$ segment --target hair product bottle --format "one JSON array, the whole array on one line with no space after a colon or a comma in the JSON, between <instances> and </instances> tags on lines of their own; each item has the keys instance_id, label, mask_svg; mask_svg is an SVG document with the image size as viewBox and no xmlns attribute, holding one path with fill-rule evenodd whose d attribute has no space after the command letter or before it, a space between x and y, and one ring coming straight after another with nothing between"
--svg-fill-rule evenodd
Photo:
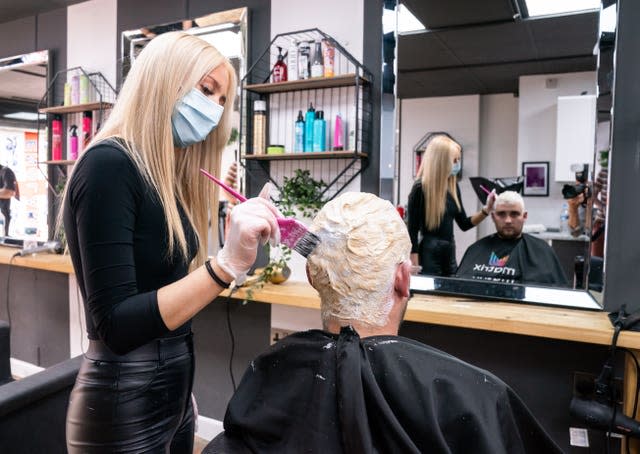
<instances>
[{"instance_id":1,"label":"hair product bottle","mask_svg":"<svg viewBox=\"0 0 640 454\"><path fill-rule=\"evenodd\" d=\"M59 115L54 115L51 125L52 139L52 152L51 159L55 161L62 160L62 117Z\"/></svg>"},{"instance_id":2,"label":"hair product bottle","mask_svg":"<svg viewBox=\"0 0 640 454\"><path fill-rule=\"evenodd\" d=\"M71 84L69 83L65 83L64 86L64 100L63 104L64 106L68 106L72 104L71 89Z\"/></svg>"},{"instance_id":3,"label":"hair product bottle","mask_svg":"<svg viewBox=\"0 0 640 454\"><path fill-rule=\"evenodd\" d=\"M82 117L82 132L83 142L82 147L84 151L91 140L92 136L92 111L84 111Z\"/></svg>"},{"instance_id":4,"label":"hair product bottle","mask_svg":"<svg viewBox=\"0 0 640 454\"><path fill-rule=\"evenodd\" d=\"M79 104L80 102L80 88L79 83L80 85L79 77L78 75L74 75L71 79L71 104Z\"/></svg>"},{"instance_id":5,"label":"hair product bottle","mask_svg":"<svg viewBox=\"0 0 640 454\"><path fill-rule=\"evenodd\" d=\"M295 125L295 133L294 148L294 152L303 152L304 150L305 127L305 123L303 115L300 109L298 115Z\"/></svg>"},{"instance_id":6,"label":"hair product bottle","mask_svg":"<svg viewBox=\"0 0 640 454\"><path fill-rule=\"evenodd\" d=\"M343 138L342 136L343 132L342 119L340 114L338 113L335 118L333 146L332 147L333 151L340 151L344 150Z\"/></svg>"},{"instance_id":7,"label":"hair product bottle","mask_svg":"<svg viewBox=\"0 0 640 454\"><path fill-rule=\"evenodd\" d=\"M281 82L285 82L288 80L287 75L288 77L287 70L287 65L284 61L284 57L282 54L282 48L278 45L278 52L277 61L274 66L272 73L272 82L276 83Z\"/></svg>"},{"instance_id":8,"label":"hair product bottle","mask_svg":"<svg viewBox=\"0 0 640 454\"><path fill-rule=\"evenodd\" d=\"M322 41L323 49L324 76L325 77L334 77L335 48L333 44L330 40L326 39Z\"/></svg>"},{"instance_id":9,"label":"hair product bottle","mask_svg":"<svg viewBox=\"0 0 640 454\"><path fill-rule=\"evenodd\" d=\"M253 125L253 154L265 154L266 148L266 101L262 100L254 100Z\"/></svg>"},{"instance_id":10,"label":"hair product bottle","mask_svg":"<svg viewBox=\"0 0 640 454\"><path fill-rule=\"evenodd\" d=\"M72 160L76 160L78 157L78 142L77 129L78 129L77 125L72 125L69 127L70 133L70 146L69 150L68 159Z\"/></svg>"},{"instance_id":11,"label":"hair product bottle","mask_svg":"<svg viewBox=\"0 0 640 454\"><path fill-rule=\"evenodd\" d=\"M315 110L311 102L305 117L304 145L304 151L309 152L313 151L314 135L314 130Z\"/></svg>"},{"instance_id":12,"label":"hair product bottle","mask_svg":"<svg viewBox=\"0 0 640 454\"><path fill-rule=\"evenodd\" d=\"M313 57L311 65L311 77L322 77L324 73L323 57L322 54L321 41L317 40L315 44Z\"/></svg>"},{"instance_id":13,"label":"hair product bottle","mask_svg":"<svg viewBox=\"0 0 640 454\"><path fill-rule=\"evenodd\" d=\"M89 91L89 80L87 76L83 74L79 78L80 99L79 100L81 104L85 104L90 102Z\"/></svg>"},{"instance_id":14,"label":"hair product bottle","mask_svg":"<svg viewBox=\"0 0 640 454\"><path fill-rule=\"evenodd\" d=\"M293 40L291 44L288 49L287 57L288 77L288 81L293 81L298 79L298 41Z\"/></svg>"},{"instance_id":15,"label":"hair product bottle","mask_svg":"<svg viewBox=\"0 0 640 454\"><path fill-rule=\"evenodd\" d=\"M298 45L298 79L308 79L310 76L310 46L309 42L302 41Z\"/></svg>"},{"instance_id":16,"label":"hair product bottle","mask_svg":"<svg viewBox=\"0 0 640 454\"><path fill-rule=\"evenodd\" d=\"M326 122L324 119L324 112L320 110L316 112L316 117L313 123L313 152L326 151Z\"/></svg>"}]
</instances>

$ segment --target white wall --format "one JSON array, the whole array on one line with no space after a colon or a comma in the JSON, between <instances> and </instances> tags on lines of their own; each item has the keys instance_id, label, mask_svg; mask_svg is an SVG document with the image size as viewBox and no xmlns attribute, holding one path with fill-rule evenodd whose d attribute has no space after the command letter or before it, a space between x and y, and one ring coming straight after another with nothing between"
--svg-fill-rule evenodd
<instances>
[{"instance_id":1,"label":"white wall","mask_svg":"<svg viewBox=\"0 0 640 454\"><path fill-rule=\"evenodd\" d=\"M406 205L409 193L414 180L414 158L413 147L426 133L434 131L444 131L449 133L459 141L463 147L463 177L460 183L463 204L468 215L475 213L479 207L479 202L470 184L468 177L478 175L479 167L480 121L480 95L475 95L463 96L424 98L402 100L399 104L401 109L400 134L400 195L399 204ZM477 232L475 228L463 233L456 225L454 232L458 262L468 246L477 240Z\"/></svg>"},{"instance_id":2,"label":"white wall","mask_svg":"<svg viewBox=\"0 0 640 454\"><path fill-rule=\"evenodd\" d=\"M67 7L67 68L80 66L88 72L101 72L107 80L114 87L116 86L117 48L117 0L92 0Z\"/></svg>"},{"instance_id":3,"label":"white wall","mask_svg":"<svg viewBox=\"0 0 640 454\"><path fill-rule=\"evenodd\" d=\"M521 163L528 161L550 161L549 180L549 197L525 197L526 208L529 213L528 223L559 227L559 216L563 202L561 191L562 184L554 182L554 164L556 145L556 122L557 96L579 95L584 92L588 94L595 94L596 86L596 72L580 72L578 73L520 76L519 87L518 132L518 154L517 165L521 170ZM546 88L547 79L557 79L557 85L553 88Z\"/></svg>"},{"instance_id":4,"label":"white wall","mask_svg":"<svg viewBox=\"0 0 640 454\"><path fill-rule=\"evenodd\" d=\"M505 94L485 95L480 97L480 161L478 175L488 178L510 177L519 175L520 171L517 165L518 98L509 93ZM493 233L495 229L492 221L488 219L478 226L478 239Z\"/></svg>"},{"instance_id":5,"label":"white wall","mask_svg":"<svg viewBox=\"0 0 640 454\"><path fill-rule=\"evenodd\" d=\"M278 34L313 28L317 28L330 35L358 60L362 62L363 52L363 30L364 0L324 0L320 2L313 2L294 0L271 0L271 38Z\"/></svg>"}]
</instances>

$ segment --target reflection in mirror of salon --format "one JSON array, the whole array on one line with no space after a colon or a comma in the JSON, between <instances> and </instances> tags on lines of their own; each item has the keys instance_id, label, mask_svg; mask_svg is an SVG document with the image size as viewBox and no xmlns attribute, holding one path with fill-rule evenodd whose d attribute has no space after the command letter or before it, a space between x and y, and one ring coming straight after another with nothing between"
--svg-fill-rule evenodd
<instances>
[{"instance_id":1,"label":"reflection in mirror of salon","mask_svg":"<svg viewBox=\"0 0 640 454\"><path fill-rule=\"evenodd\" d=\"M43 118L38 122L38 104L44 95L47 85L48 51L33 53L0 58L0 173L3 167L8 167L15 175L18 189L10 199L0 199L3 208L0 217L0 237L4 236L8 224L8 237L23 238L28 234L25 230L37 229L36 235L38 240L46 240L48 235L47 222L47 183L45 177L46 169L38 169L39 163L47 159L46 131ZM38 133L42 134L38 141ZM0 184L2 190L5 184Z\"/></svg>"},{"instance_id":2,"label":"reflection in mirror of salon","mask_svg":"<svg viewBox=\"0 0 640 454\"><path fill-rule=\"evenodd\" d=\"M601 25L601 6L599 0L584 2L580 11L538 11L534 8L520 8L525 2L490 2L496 9L461 9L459 4L405 0L399 8L398 67L397 84L400 152L399 156L397 198L399 204L406 205L424 148L414 149L431 132L441 131L451 134L462 146L461 204L469 217L482 208L483 204L472 187L469 177L481 176L495 182L496 179L523 176L523 194L529 215L523 230L549 243L558 257L565 273L571 282L577 281L577 288L585 288L586 280L576 274L578 261L589 258L590 222L583 223L584 230L575 236L561 221L562 209L569 208L561 190L565 184L576 185L576 170L588 166L588 181L601 169L594 159L594 151L608 149L610 122L608 115L596 115L597 111L608 112L597 97L596 83L600 80L600 94L610 96L611 66L607 76L598 76L599 30L606 31L612 24ZM456 225L454 232L457 263L473 242L495 232L494 224L489 217L476 227L463 232ZM602 15L615 23L615 4ZM600 71L607 58L600 55ZM601 82L609 80L609 87L605 88Z\"/></svg>"}]
</instances>

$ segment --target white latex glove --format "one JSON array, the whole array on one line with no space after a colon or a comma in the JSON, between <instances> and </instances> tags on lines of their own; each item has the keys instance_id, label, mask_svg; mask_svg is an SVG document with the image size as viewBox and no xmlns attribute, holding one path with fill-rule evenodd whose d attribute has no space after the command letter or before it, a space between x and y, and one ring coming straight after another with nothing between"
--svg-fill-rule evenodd
<instances>
[{"instance_id":1,"label":"white latex glove","mask_svg":"<svg viewBox=\"0 0 640 454\"><path fill-rule=\"evenodd\" d=\"M279 229L276 218L281 215L274 205L268 199L270 187L268 182L258 196L235 206L231 212L224 246L218 253L216 258L218 266L229 275L233 276L237 286L242 284L246 278L246 274L254 263L256 258L258 246L270 240L279 243Z\"/></svg>"},{"instance_id":2,"label":"white latex glove","mask_svg":"<svg viewBox=\"0 0 640 454\"><path fill-rule=\"evenodd\" d=\"M496 197L496 193L494 188L491 192L487 197L486 203L484 208L485 208L488 213L490 213L493 209Z\"/></svg>"}]
</instances>

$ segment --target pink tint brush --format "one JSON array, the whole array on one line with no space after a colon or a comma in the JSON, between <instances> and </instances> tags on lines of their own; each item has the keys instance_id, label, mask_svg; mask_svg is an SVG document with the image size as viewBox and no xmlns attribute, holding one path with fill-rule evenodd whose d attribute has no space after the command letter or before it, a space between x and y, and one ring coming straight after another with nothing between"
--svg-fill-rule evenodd
<instances>
[{"instance_id":1,"label":"pink tint brush","mask_svg":"<svg viewBox=\"0 0 640 454\"><path fill-rule=\"evenodd\" d=\"M488 196L491 192L489 190L482 185L479 185L480 189L482 189Z\"/></svg>"},{"instance_id":2,"label":"pink tint brush","mask_svg":"<svg viewBox=\"0 0 640 454\"><path fill-rule=\"evenodd\" d=\"M278 218L277 221L280 231L281 243L294 250L303 256L306 257L316 248L320 241L319 237L308 230L305 225L293 218ZM228 193L241 202L245 202L247 198L230 187L220 180L203 169L200 169L200 172L220 186Z\"/></svg>"}]
</instances>

